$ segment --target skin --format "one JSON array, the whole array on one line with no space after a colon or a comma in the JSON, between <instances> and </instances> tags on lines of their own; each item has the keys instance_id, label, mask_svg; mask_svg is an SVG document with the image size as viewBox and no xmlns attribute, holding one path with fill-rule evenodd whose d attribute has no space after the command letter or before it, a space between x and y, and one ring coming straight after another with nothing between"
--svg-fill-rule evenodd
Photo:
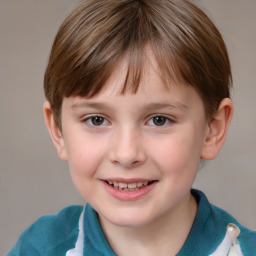
<instances>
[{"instance_id":1,"label":"skin","mask_svg":"<svg viewBox=\"0 0 256 256\"><path fill-rule=\"evenodd\" d=\"M44 110L46 123L60 158L68 161L73 182L80 193L99 214L99 220L106 236L113 250L119 255L175 255L180 250L188 235L196 215L197 205L190 191L197 172L201 157L208 160L216 157L224 142L228 126L231 119L233 107L230 99L224 99L221 103L218 111L211 120L206 120L203 103L199 95L192 87L181 82L166 88L158 75L156 63L152 55L146 64L144 74L138 92L134 94L128 92L123 95L119 93L125 78L126 64L125 58L113 73L100 94L92 98L76 97L64 98L62 106L62 131L60 131L54 122L49 102L44 103ZM107 180L114 180L128 183L136 181L154 181L149 191L138 197L128 196L121 199L108 192Z\"/></svg>"}]
</instances>

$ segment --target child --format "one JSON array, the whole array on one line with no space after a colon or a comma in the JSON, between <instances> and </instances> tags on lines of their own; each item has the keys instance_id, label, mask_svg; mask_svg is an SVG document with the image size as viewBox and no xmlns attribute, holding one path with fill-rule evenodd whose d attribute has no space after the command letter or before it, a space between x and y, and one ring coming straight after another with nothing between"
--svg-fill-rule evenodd
<instances>
[{"instance_id":1,"label":"child","mask_svg":"<svg viewBox=\"0 0 256 256\"><path fill-rule=\"evenodd\" d=\"M86 0L78 6L62 24L54 42L45 76L44 88L47 101L44 105L44 113L47 127L61 159L68 161L73 182L80 193L88 203L84 208L80 206L70 206L62 210L56 215L50 215L42 217L23 233L14 248L9 252L8 256L19 255L25 256L36 255L50 256L115 255L162 255L171 256L240 255L251 256L256 255L256 233L240 225L234 218L224 211L210 204L202 192L191 189L200 161L209 160L216 157L224 142L232 115L233 107L229 92L232 82L229 60L224 42L218 30L204 13L189 1L171 0Z\"/></svg>"}]
</instances>

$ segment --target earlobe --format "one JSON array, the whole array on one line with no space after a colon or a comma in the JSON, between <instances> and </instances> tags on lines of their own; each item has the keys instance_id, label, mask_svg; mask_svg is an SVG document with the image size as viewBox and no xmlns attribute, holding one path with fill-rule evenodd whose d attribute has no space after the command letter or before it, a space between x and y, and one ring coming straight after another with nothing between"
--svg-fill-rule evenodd
<instances>
[{"instance_id":1,"label":"earlobe","mask_svg":"<svg viewBox=\"0 0 256 256\"><path fill-rule=\"evenodd\" d=\"M206 134L202 151L201 158L205 159L206 160L211 160L215 158L218 154L222 147L224 143L226 138L229 125L232 118L233 112L233 104L231 100L232 99L226 98L221 101L219 108L217 112L212 118L208 124L207 131L206 129Z\"/></svg>"},{"instance_id":2,"label":"earlobe","mask_svg":"<svg viewBox=\"0 0 256 256\"><path fill-rule=\"evenodd\" d=\"M50 103L47 101L46 101L43 106L44 115L45 119L45 123L48 130L50 134L52 140L57 150L59 157L63 160L67 160L67 155L64 140L63 136L59 128L56 124L54 120L53 112L52 112Z\"/></svg>"}]
</instances>

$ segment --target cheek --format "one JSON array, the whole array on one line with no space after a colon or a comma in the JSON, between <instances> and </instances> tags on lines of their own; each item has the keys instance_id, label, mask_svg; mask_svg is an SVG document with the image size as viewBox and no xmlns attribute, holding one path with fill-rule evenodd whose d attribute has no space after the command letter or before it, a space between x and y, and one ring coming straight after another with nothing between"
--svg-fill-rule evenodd
<instances>
[{"instance_id":1,"label":"cheek","mask_svg":"<svg viewBox=\"0 0 256 256\"><path fill-rule=\"evenodd\" d=\"M81 140L82 139L77 140L73 140L72 143L69 143L68 154L68 159L70 174L74 184L77 190L78 190L82 197L88 200L90 198L96 193L95 188L97 187L94 182L97 182L97 175L99 167L102 163L104 156L105 151L101 144L94 140L93 141L88 138Z\"/></svg>"},{"instance_id":2,"label":"cheek","mask_svg":"<svg viewBox=\"0 0 256 256\"><path fill-rule=\"evenodd\" d=\"M73 139L69 141L67 150L69 166L70 166L70 171L72 176L77 176L77 178L85 178L90 176L94 176L99 165L100 165L105 154L104 144L101 141L88 137L82 139L78 135L77 137L73 137Z\"/></svg>"},{"instance_id":3,"label":"cheek","mask_svg":"<svg viewBox=\"0 0 256 256\"><path fill-rule=\"evenodd\" d=\"M186 131L186 132L177 133L173 136L171 136L160 141L152 147L153 153L151 150L151 155L153 155L155 160L159 166L162 171L167 173L171 175L180 174L189 170L192 172L197 170L200 159L201 151L201 147L202 145L195 133Z\"/></svg>"}]
</instances>

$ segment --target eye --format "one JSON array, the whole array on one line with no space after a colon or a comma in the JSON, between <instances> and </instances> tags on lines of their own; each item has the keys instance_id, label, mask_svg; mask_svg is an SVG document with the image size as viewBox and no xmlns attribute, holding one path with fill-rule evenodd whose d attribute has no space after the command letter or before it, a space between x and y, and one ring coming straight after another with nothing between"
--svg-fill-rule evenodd
<instances>
[{"instance_id":1,"label":"eye","mask_svg":"<svg viewBox=\"0 0 256 256\"><path fill-rule=\"evenodd\" d=\"M170 123L171 121L170 119L164 116L155 116L151 118L148 122L149 125L154 126L164 126Z\"/></svg>"},{"instance_id":2,"label":"eye","mask_svg":"<svg viewBox=\"0 0 256 256\"><path fill-rule=\"evenodd\" d=\"M100 116L89 116L91 117L87 117L85 120L86 123L91 126L101 126L108 125L109 123L104 117Z\"/></svg>"}]
</instances>

